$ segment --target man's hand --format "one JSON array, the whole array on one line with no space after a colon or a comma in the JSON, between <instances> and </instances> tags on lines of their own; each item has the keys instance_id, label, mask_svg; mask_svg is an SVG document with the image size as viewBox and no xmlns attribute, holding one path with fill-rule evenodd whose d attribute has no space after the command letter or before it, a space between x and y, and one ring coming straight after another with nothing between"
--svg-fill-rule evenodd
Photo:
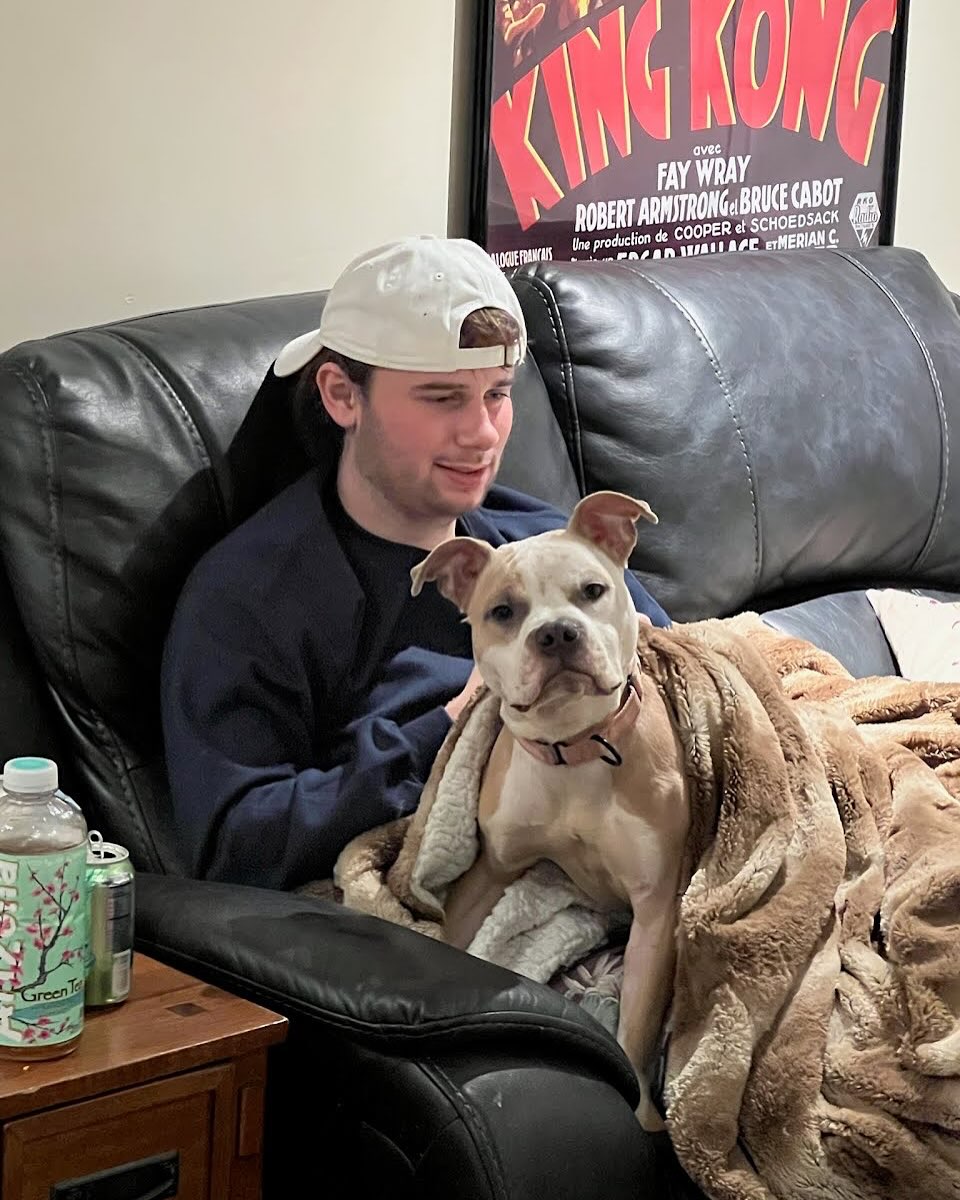
<instances>
[{"instance_id":1,"label":"man's hand","mask_svg":"<svg viewBox=\"0 0 960 1200\"><path fill-rule=\"evenodd\" d=\"M464 689L445 706L446 711L452 720L456 720L460 713L472 697L478 688L483 684L483 680L475 664L464 688Z\"/></svg>"}]
</instances>

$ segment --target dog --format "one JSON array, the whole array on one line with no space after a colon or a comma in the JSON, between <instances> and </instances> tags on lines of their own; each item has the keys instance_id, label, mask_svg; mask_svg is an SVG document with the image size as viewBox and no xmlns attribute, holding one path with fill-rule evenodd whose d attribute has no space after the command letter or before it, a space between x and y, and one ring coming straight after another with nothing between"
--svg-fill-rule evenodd
<instances>
[{"instance_id":1,"label":"dog","mask_svg":"<svg viewBox=\"0 0 960 1200\"><path fill-rule=\"evenodd\" d=\"M633 914L624 960L618 1039L636 1071L642 1093L636 1116L652 1132L664 1128L650 1087L661 1031L672 995L678 898L684 879L691 812L678 735L658 688L640 678L637 649L641 625L623 574L637 539L637 520L658 521L648 504L608 490L580 500L566 527L495 548L480 540L457 536L439 545L411 572L414 595L432 580L470 624L475 662L486 686L499 698L503 727L493 747L481 782L478 816L479 853L472 867L453 885L445 901L444 937L465 950L507 886L540 859L553 860L597 905L610 910L630 909Z\"/></svg>"}]
</instances>

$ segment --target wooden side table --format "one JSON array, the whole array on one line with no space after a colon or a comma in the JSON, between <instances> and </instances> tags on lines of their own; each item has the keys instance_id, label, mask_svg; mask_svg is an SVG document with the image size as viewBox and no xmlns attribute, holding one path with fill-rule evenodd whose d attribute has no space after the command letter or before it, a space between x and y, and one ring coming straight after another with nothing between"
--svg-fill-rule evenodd
<instances>
[{"instance_id":1,"label":"wooden side table","mask_svg":"<svg viewBox=\"0 0 960 1200\"><path fill-rule=\"evenodd\" d=\"M2 1200L94 1200L124 1196L194 1200L253 1200L260 1195L262 1123L267 1048L286 1037L286 1019L141 955L135 955L131 997L121 1006L87 1013L85 1029L76 1051L61 1059L30 1064L0 1061L0 1139L2 1143Z\"/></svg>"}]
</instances>

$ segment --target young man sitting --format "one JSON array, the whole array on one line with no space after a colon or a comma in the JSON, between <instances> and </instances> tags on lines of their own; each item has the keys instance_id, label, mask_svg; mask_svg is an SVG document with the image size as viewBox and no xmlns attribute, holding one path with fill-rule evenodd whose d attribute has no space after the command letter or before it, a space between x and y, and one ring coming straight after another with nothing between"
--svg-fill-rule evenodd
<instances>
[{"instance_id":1,"label":"young man sitting","mask_svg":"<svg viewBox=\"0 0 960 1200\"><path fill-rule=\"evenodd\" d=\"M271 370L312 392L340 452L288 488L206 554L193 571L180 598L164 650L161 704L174 819L194 875L285 889L329 876L339 851L357 834L413 810L447 730L480 683L472 658L469 627L433 587L411 596L409 570L439 543L458 532L498 545L566 524L563 512L493 483L513 421L512 382L527 345L523 315L510 283L485 252L468 241L413 237L373 250L350 263L329 292L319 327L284 346ZM659 626L670 622L657 602L628 574L636 608Z\"/></svg>"}]
</instances>

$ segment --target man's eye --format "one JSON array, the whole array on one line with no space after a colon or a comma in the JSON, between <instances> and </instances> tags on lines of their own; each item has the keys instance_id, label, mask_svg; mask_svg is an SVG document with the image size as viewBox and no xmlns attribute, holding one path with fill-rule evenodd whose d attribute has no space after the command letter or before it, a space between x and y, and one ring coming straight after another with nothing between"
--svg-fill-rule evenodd
<instances>
[{"instance_id":1,"label":"man's eye","mask_svg":"<svg viewBox=\"0 0 960 1200\"><path fill-rule=\"evenodd\" d=\"M592 582L585 585L583 589L583 594L584 598L590 601L595 601L600 599L605 593L607 589L605 585L596 582Z\"/></svg>"},{"instance_id":2,"label":"man's eye","mask_svg":"<svg viewBox=\"0 0 960 1200\"><path fill-rule=\"evenodd\" d=\"M489 610L488 614L488 618L498 623L507 623L513 616L513 608L507 604L498 604Z\"/></svg>"}]
</instances>

